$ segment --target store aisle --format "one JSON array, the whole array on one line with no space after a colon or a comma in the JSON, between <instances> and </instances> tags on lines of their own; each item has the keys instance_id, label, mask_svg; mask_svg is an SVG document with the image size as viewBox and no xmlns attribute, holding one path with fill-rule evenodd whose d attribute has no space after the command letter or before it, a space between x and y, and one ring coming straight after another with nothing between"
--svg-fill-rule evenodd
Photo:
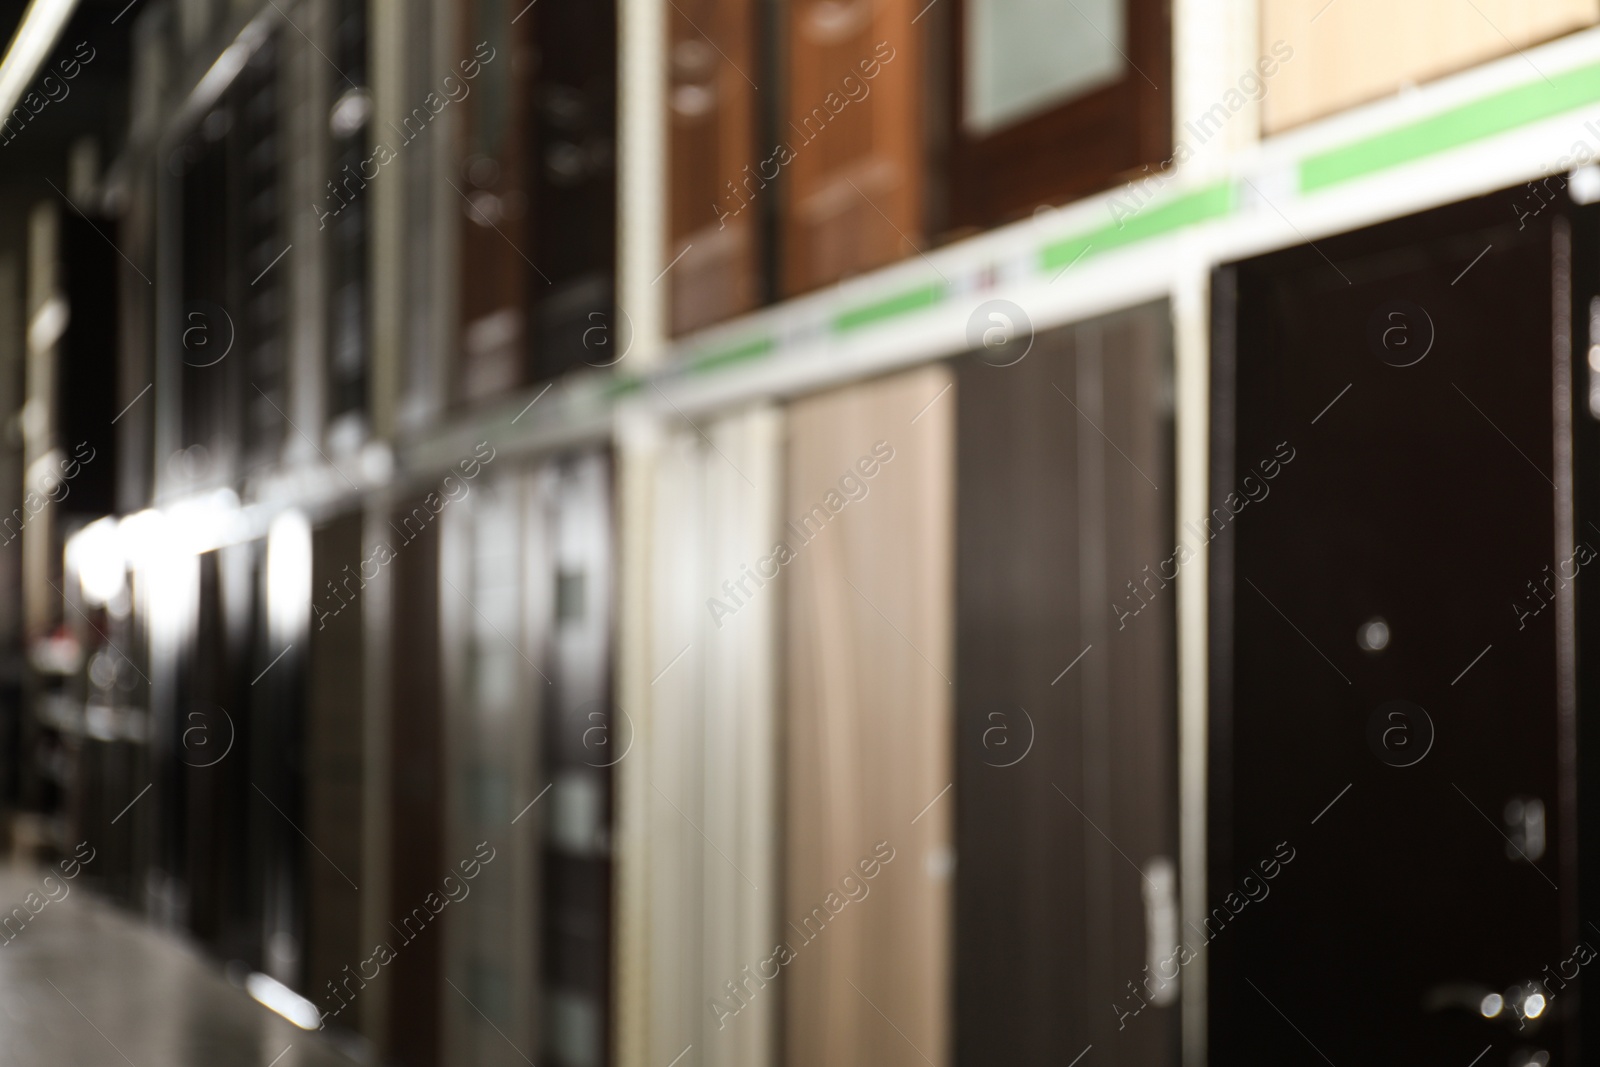
<instances>
[{"instance_id":1,"label":"store aisle","mask_svg":"<svg viewBox=\"0 0 1600 1067\"><path fill-rule=\"evenodd\" d=\"M317 1035L301 1030L254 1002L192 948L97 899L80 884L62 880L54 871L0 867L0 923L0 968L0 1067L53 1064L81 1067L267 1067L319 1067L352 1063ZM25 925L13 910L30 915Z\"/></svg>"}]
</instances>

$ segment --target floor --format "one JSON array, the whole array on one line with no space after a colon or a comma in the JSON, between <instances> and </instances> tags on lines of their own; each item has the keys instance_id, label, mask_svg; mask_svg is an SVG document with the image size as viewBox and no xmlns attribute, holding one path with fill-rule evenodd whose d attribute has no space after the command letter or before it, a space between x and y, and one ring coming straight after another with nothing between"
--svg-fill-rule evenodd
<instances>
[{"instance_id":1,"label":"floor","mask_svg":"<svg viewBox=\"0 0 1600 1067\"><path fill-rule=\"evenodd\" d=\"M258 1004L224 978L219 967L193 949L93 897L85 887L54 877L46 883L50 871L0 867L0 920L26 903L33 917L18 930L15 925L0 934L0 1067L49 1064L89 1067L348 1067L351 1063L316 1034L299 1029Z\"/></svg>"}]
</instances>

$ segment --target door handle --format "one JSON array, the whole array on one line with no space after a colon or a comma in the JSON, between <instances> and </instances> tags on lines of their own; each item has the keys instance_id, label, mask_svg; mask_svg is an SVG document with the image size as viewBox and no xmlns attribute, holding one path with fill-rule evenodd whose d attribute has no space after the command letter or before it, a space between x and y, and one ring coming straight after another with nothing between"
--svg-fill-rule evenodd
<instances>
[{"instance_id":1,"label":"door handle","mask_svg":"<svg viewBox=\"0 0 1600 1067\"><path fill-rule=\"evenodd\" d=\"M1170 976L1163 971L1162 965L1170 963L1176 953L1178 940L1178 916L1176 896L1176 873L1172 862L1167 856L1155 856L1148 862L1143 873L1143 898L1145 906L1145 921L1146 967L1151 979L1144 984L1151 995L1151 1002L1159 1006L1166 1006L1176 1001L1179 991L1179 977L1176 969L1168 967L1172 972Z\"/></svg>"}]
</instances>

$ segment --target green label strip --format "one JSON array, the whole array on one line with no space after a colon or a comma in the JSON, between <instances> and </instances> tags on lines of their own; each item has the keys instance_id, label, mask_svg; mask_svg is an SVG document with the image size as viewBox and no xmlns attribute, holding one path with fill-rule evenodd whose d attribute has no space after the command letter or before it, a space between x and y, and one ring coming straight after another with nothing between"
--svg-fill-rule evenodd
<instances>
[{"instance_id":1,"label":"green label strip","mask_svg":"<svg viewBox=\"0 0 1600 1067\"><path fill-rule=\"evenodd\" d=\"M938 304L945 298L946 290L944 283L940 282L907 290L880 300L843 311L833 319L834 332L845 333L878 323L882 321Z\"/></svg>"},{"instance_id":2,"label":"green label strip","mask_svg":"<svg viewBox=\"0 0 1600 1067\"><path fill-rule=\"evenodd\" d=\"M1299 185L1301 192L1310 192L1403 164L1572 110L1600 99L1600 63L1522 85L1386 132L1306 158L1299 167Z\"/></svg>"},{"instance_id":3,"label":"green label strip","mask_svg":"<svg viewBox=\"0 0 1600 1067\"><path fill-rule=\"evenodd\" d=\"M1096 230L1046 245L1040 252L1041 269L1051 273L1087 257L1188 226L1224 216L1232 212L1236 204L1235 188L1231 182L1218 182L1175 198L1165 204L1139 209L1128 204L1129 216Z\"/></svg>"},{"instance_id":4,"label":"green label strip","mask_svg":"<svg viewBox=\"0 0 1600 1067\"><path fill-rule=\"evenodd\" d=\"M760 336L720 350L715 350L692 361L687 369L694 373L702 373L736 363L762 357L776 349L776 340L770 336Z\"/></svg>"}]
</instances>

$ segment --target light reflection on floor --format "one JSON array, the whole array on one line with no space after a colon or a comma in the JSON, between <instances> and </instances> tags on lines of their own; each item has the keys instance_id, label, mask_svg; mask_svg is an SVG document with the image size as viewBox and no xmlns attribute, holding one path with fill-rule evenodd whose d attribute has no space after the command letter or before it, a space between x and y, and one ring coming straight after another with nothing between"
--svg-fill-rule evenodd
<instances>
[{"instance_id":1,"label":"light reflection on floor","mask_svg":"<svg viewBox=\"0 0 1600 1067\"><path fill-rule=\"evenodd\" d=\"M47 871L0 867L0 918L23 906L32 891L37 912L18 932L14 923L0 940L0 1067L63 1065L88 1067L348 1067L352 1064L318 1036L299 1029L260 1006L222 977L221 969L191 948L93 897L82 883L69 883L64 897L59 883L43 884Z\"/></svg>"}]
</instances>

